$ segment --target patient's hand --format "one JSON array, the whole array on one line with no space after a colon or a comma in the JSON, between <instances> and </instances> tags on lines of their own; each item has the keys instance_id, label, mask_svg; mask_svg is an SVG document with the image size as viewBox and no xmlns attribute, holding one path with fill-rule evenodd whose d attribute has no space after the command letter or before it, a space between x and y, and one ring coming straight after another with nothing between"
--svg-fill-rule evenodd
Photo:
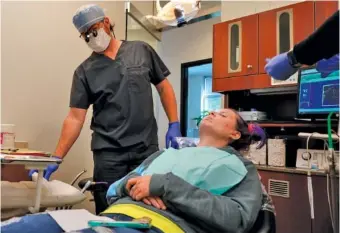
<instances>
[{"instance_id":1,"label":"patient's hand","mask_svg":"<svg viewBox=\"0 0 340 233\"><path fill-rule=\"evenodd\" d=\"M156 208L164 210L166 210L166 207L164 203L161 199L160 197L145 197L147 198L143 198L142 200L145 204L153 206Z\"/></svg>"},{"instance_id":2,"label":"patient's hand","mask_svg":"<svg viewBox=\"0 0 340 233\"><path fill-rule=\"evenodd\" d=\"M139 201L147 197L149 197L150 193L149 192L150 180L151 182L151 176L141 176L137 177L129 179L126 185L126 189L129 193L129 194L134 200Z\"/></svg>"}]
</instances>

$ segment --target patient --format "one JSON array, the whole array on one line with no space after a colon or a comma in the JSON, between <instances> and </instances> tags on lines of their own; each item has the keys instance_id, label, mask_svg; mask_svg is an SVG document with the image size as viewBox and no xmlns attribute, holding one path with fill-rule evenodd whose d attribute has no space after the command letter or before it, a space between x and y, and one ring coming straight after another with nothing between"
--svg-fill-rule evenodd
<instances>
[{"instance_id":1,"label":"patient","mask_svg":"<svg viewBox=\"0 0 340 233\"><path fill-rule=\"evenodd\" d=\"M260 210L262 201L262 190L257 171L254 165L242 156L238 151L246 150L258 137L249 131L247 123L233 109L225 109L212 113L202 120L200 126L200 140L197 147L184 148L179 150L170 149L153 154L132 172L125 177L111 185L107 193L107 197L110 207L102 215L118 220L130 220L143 217L152 218L152 228L146 231L123 228L111 229L111 232L133 233L146 232L150 233L163 232L177 233L186 232L190 233L217 232L246 232L250 230L254 223ZM1 232L5 233L20 232L44 232L55 233L64 232L55 220L47 214L26 216L19 221L1 227ZM96 229L84 229L78 232L97 232Z\"/></svg>"}]
</instances>

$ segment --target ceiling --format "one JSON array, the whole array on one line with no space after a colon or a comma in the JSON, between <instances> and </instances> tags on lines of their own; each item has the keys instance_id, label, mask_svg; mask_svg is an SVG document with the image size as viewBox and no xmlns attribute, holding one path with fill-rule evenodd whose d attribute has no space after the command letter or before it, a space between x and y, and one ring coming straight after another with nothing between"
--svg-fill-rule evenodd
<instances>
[{"instance_id":1,"label":"ceiling","mask_svg":"<svg viewBox=\"0 0 340 233\"><path fill-rule=\"evenodd\" d=\"M189 67L188 72L188 76L212 76L212 63L208 63L210 64L206 64L198 66Z\"/></svg>"}]
</instances>

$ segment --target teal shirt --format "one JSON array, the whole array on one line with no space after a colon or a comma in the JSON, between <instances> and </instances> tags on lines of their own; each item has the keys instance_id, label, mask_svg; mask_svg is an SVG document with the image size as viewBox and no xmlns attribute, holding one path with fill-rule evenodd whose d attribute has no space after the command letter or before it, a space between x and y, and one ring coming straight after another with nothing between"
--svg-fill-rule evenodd
<instances>
[{"instance_id":1,"label":"teal shirt","mask_svg":"<svg viewBox=\"0 0 340 233\"><path fill-rule=\"evenodd\" d=\"M201 189L206 190L215 195L220 195L227 191L239 183L247 175L247 170L241 160L234 154L211 147L190 147L177 150L172 148L165 150L162 154L152 161L152 162L141 175L165 174L170 172L186 181L187 182Z\"/></svg>"}]
</instances>

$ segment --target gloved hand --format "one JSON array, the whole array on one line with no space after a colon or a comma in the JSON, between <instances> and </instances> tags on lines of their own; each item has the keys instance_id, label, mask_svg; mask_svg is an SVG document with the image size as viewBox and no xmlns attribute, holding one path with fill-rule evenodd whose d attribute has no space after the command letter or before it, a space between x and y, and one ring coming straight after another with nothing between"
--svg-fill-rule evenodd
<instances>
[{"instance_id":1,"label":"gloved hand","mask_svg":"<svg viewBox=\"0 0 340 233\"><path fill-rule=\"evenodd\" d=\"M47 180L49 180L49 179L53 172L54 173L59 167L59 165L55 164L51 165L48 165L48 166L44 171L43 177ZM29 175L30 179L32 179L32 175L36 172L38 172L38 170L32 169L31 171L30 169ZM54 158L58 158L60 157L56 157Z\"/></svg>"},{"instance_id":2,"label":"gloved hand","mask_svg":"<svg viewBox=\"0 0 340 233\"><path fill-rule=\"evenodd\" d=\"M171 147L177 149L178 149L178 143L177 143L175 138L177 137L181 137L180 126L179 122L172 122L174 123L169 123L169 127L167 132L166 135L166 148L169 148L171 142Z\"/></svg>"},{"instance_id":3,"label":"gloved hand","mask_svg":"<svg viewBox=\"0 0 340 233\"><path fill-rule=\"evenodd\" d=\"M266 73L270 75L272 77L277 80L287 80L292 75L298 71L298 68L295 68L290 65L288 58L287 53L282 53L270 59L266 59L267 64L265 65L265 69Z\"/></svg>"},{"instance_id":4,"label":"gloved hand","mask_svg":"<svg viewBox=\"0 0 340 233\"><path fill-rule=\"evenodd\" d=\"M317 62L316 65L316 70L321 73L321 77L324 78L326 77L333 72L337 70L339 70L339 55L336 55L328 59L323 59Z\"/></svg>"},{"instance_id":5,"label":"gloved hand","mask_svg":"<svg viewBox=\"0 0 340 233\"><path fill-rule=\"evenodd\" d=\"M176 6L174 10L174 12L177 22L178 25L180 25L186 22L185 19L184 11L183 7L179 6Z\"/></svg>"}]
</instances>

